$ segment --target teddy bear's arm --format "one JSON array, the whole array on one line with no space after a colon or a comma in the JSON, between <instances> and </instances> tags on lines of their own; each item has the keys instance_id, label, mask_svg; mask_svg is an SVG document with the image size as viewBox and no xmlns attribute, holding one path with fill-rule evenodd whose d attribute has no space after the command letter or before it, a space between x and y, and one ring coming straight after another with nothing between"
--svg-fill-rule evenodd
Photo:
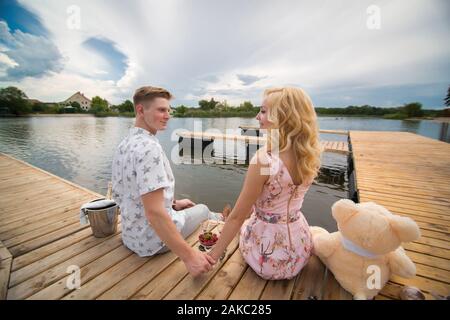
<instances>
[{"instance_id":1,"label":"teddy bear's arm","mask_svg":"<svg viewBox=\"0 0 450 320\"><path fill-rule=\"evenodd\" d=\"M400 276L406 278L410 278L414 277L416 273L416 269L415 265L407 255L402 247L398 247L394 252L389 253L389 263L390 269L392 273Z\"/></svg>"},{"instance_id":2,"label":"teddy bear's arm","mask_svg":"<svg viewBox=\"0 0 450 320\"><path fill-rule=\"evenodd\" d=\"M337 238L337 237L336 233L331 233L331 234L327 232L325 235L325 233L318 235L313 238L314 244L314 250L315 254L319 256L319 258L327 258L332 255L332 254L336 249L339 242Z\"/></svg>"}]
</instances>

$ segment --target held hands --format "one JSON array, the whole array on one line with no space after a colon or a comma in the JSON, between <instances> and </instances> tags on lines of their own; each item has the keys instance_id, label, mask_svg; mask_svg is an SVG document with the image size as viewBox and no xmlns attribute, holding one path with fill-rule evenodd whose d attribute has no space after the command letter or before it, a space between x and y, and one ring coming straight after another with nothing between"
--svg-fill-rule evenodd
<instances>
[{"instance_id":1,"label":"held hands","mask_svg":"<svg viewBox=\"0 0 450 320\"><path fill-rule=\"evenodd\" d=\"M183 261L184 262L186 267L190 274L194 277L196 277L211 270L216 262L212 257L204 253L194 250L192 250L192 254L191 255L187 260Z\"/></svg>"},{"instance_id":2,"label":"held hands","mask_svg":"<svg viewBox=\"0 0 450 320\"><path fill-rule=\"evenodd\" d=\"M195 206L195 203L188 199L184 199L180 200L175 200L173 205L173 209L177 211L183 210L191 207Z\"/></svg>"}]
</instances>

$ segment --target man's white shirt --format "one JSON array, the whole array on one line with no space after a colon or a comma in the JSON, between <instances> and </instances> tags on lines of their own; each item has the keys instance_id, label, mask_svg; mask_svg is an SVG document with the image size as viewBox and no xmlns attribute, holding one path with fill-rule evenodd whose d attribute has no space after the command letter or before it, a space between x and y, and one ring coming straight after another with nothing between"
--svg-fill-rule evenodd
<instances>
[{"instance_id":1,"label":"man's white shirt","mask_svg":"<svg viewBox=\"0 0 450 320\"><path fill-rule=\"evenodd\" d=\"M164 187L164 206L180 232L185 222L184 213L173 211L172 206L174 195L174 179L170 164L157 138L146 129L134 127L130 131L128 135L119 145L113 158L112 171L112 185L113 197L120 207L121 212L122 238L125 245L140 256L149 256L155 254L165 245L160 239L147 220L141 198L145 194Z\"/></svg>"}]
</instances>

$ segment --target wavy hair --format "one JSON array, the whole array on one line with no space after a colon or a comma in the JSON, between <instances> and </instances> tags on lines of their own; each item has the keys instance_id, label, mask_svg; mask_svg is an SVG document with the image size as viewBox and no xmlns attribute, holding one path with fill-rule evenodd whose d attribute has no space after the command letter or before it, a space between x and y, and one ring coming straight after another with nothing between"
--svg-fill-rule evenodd
<instances>
[{"instance_id":1,"label":"wavy hair","mask_svg":"<svg viewBox=\"0 0 450 320\"><path fill-rule=\"evenodd\" d=\"M283 88L274 88L265 90L264 95L268 108L268 120L273 124L268 131L268 150L270 150L273 143L277 143L272 139L278 135L278 145L280 153L289 150L293 151L294 160L297 164L293 174L296 181L311 183L317 175L320 168L320 158L322 150L319 140L319 131L316 113L312 102L309 96L300 88L285 87ZM278 129L278 134L274 135L272 129Z\"/></svg>"}]
</instances>

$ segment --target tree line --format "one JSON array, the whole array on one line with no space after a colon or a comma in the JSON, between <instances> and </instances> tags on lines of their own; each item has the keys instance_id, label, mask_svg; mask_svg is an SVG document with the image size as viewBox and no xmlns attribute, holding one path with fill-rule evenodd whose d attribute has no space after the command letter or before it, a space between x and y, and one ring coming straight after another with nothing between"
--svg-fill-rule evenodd
<instances>
[{"instance_id":1,"label":"tree line","mask_svg":"<svg viewBox=\"0 0 450 320\"><path fill-rule=\"evenodd\" d=\"M71 102L70 106L59 103L44 103L30 100L23 91L15 87L0 88L0 114L5 115L14 115L18 116L33 113L49 113L53 114L64 113L91 113L97 116L127 116L134 117L134 107L132 101L126 100L120 104L109 107L108 101L98 96L93 97L91 101L91 108L87 111L83 110L78 102ZM450 116L449 109L443 110L427 110L422 108L422 104L418 102L411 102L398 107L384 108L367 105L359 106L348 106L344 108L332 108L316 107L315 109L318 115L343 116L372 116L383 117L387 119L402 119L414 117L423 117ZM259 111L259 107L253 105L250 101L246 101L237 106L232 106L226 101L217 101L212 98L209 100L200 100L197 107L190 107L182 105L173 108L173 116L178 117L255 117ZM444 100L445 106L450 107L450 86Z\"/></svg>"}]
</instances>

